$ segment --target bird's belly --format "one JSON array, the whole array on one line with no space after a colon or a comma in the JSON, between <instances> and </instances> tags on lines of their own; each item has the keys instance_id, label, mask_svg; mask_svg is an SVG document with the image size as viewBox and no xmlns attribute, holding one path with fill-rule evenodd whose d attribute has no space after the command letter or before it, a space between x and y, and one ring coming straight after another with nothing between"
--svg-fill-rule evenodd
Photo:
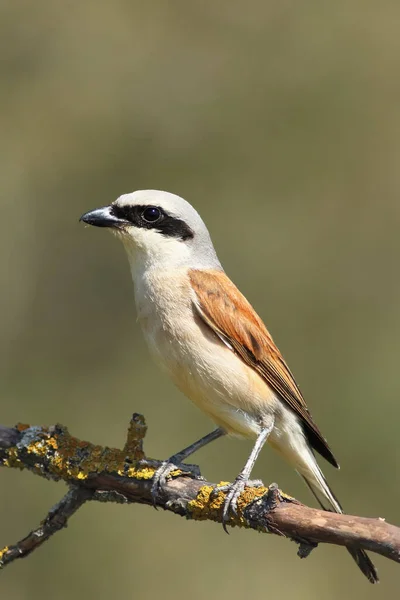
<instances>
[{"instance_id":1,"label":"bird's belly","mask_svg":"<svg viewBox=\"0 0 400 600\"><path fill-rule=\"evenodd\" d=\"M143 327L145 337L154 360L171 378L179 389L217 424L230 434L248 437L256 437L262 427L270 423L276 411L277 399L268 386L255 371L243 363L241 359L212 334L203 335L195 325L181 329L175 327L173 336L164 326L157 327L153 319L151 328Z\"/></svg>"}]
</instances>

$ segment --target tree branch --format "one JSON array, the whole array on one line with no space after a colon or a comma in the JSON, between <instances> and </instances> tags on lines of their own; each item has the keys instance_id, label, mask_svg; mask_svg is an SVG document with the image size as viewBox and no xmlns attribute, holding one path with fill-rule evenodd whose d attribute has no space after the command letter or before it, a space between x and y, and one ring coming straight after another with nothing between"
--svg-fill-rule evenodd
<instances>
[{"instance_id":1,"label":"tree branch","mask_svg":"<svg viewBox=\"0 0 400 600\"><path fill-rule=\"evenodd\" d=\"M152 477L162 462L146 458L143 451L143 441L147 428L142 416L135 414L131 420L125 445L122 450L94 445L71 436L65 427L58 425L46 428L19 424L15 428L0 427L0 466L12 468L26 469L42 477L67 483L70 489L58 504L52 508L40 526L15 545L5 547L0 553L0 567L29 554L55 533L66 526L68 520L87 500L147 504L153 504L151 493ZM232 517L229 524L287 537L299 544L298 556L305 558L318 543L327 543L345 546L354 545L374 552L400 563L400 529L380 519L335 514L308 507L282 492L273 484L268 487L246 488L239 499L237 517ZM197 465L181 465L174 471L161 491L155 505L190 519L222 522L222 510L225 494L215 489L216 484L205 481L200 475Z\"/></svg>"},{"instance_id":2,"label":"tree branch","mask_svg":"<svg viewBox=\"0 0 400 600\"><path fill-rule=\"evenodd\" d=\"M18 558L22 558L27 556L51 537L54 533L67 526L68 519L89 499L93 496L93 491L81 487L71 486L70 490L55 506L51 508L47 516L37 529L33 530L24 538L16 544L12 546L4 548L0 553L0 567L3 567Z\"/></svg>"}]
</instances>

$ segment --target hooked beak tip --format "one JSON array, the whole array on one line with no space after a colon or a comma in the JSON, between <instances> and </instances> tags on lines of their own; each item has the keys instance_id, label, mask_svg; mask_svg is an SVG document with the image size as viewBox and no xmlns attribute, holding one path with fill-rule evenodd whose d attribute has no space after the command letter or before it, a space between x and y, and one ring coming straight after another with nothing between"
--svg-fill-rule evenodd
<instances>
[{"instance_id":1,"label":"hooked beak tip","mask_svg":"<svg viewBox=\"0 0 400 600\"><path fill-rule=\"evenodd\" d=\"M109 206L101 208L92 210L84 214L80 217L79 222L83 222L89 225L99 227L115 227L121 224L121 221L112 214Z\"/></svg>"}]
</instances>

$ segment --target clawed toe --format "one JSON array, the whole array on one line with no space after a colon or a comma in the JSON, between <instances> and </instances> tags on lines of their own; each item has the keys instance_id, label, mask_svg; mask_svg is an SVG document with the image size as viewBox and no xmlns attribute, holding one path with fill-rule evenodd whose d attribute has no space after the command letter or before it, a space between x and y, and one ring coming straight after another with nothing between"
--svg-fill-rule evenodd
<instances>
[{"instance_id":1,"label":"clawed toe","mask_svg":"<svg viewBox=\"0 0 400 600\"><path fill-rule=\"evenodd\" d=\"M238 499L245 488L246 483L245 481L237 480L230 487L229 491L227 493L224 504L223 511L222 522L223 520L223 527L226 533L228 533L227 528L227 524L230 519L230 513L237 517L237 505Z\"/></svg>"},{"instance_id":2,"label":"clawed toe","mask_svg":"<svg viewBox=\"0 0 400 600\"><path fill-rule=\"evenodd\" d=\"M240 496L246 487L259 487L263 485L260 480L244 480L239 477L231 484L216 486L212 492L212 496L220 492L226 493L226 495L223 508L222 521L223 528L226 533L229 533L227 529L227 523L229 522L231 515L237 516L238 512L237 506L238 500Z\"/></svg>"},{"instance_id":3,"label":"clawed toe","mask_svg":"<svg viewBox=\"0 0 400 600\"><path fill-rule=\"evenodd\" d=\"M156 471L153 476L152 480L151 495L153 503L155 507L159 498L161 490L166 484L168 479L172 472L179 470L184 475L188 475L192 477L200 478L201 474L198 465L186 464L180 463L174 456L167 460L162 462L160 467Z\"/></svg>"},{"instance_id":4,"label":"clawed toe","mask_svg":"<svg viewBox=\"0 0 400 600\"><path fill-rule=\"evenodd\" d=\"M159 498L160 491L165 484L169 475L178 468L175 464L168 461L163 461L161 465L154 474L152 482L151 493L153 504L155 507L158 498Z\"/></svg>"}]
</instances>

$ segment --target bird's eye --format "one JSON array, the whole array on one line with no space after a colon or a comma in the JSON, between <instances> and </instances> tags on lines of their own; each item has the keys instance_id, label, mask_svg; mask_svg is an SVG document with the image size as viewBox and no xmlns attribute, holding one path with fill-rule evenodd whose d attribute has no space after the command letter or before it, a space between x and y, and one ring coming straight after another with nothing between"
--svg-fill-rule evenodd
<instances>
[{"instance_id":1,"label":"bird's eye","mask_svg":"<svg viewBox=\"0 0 400 600\"><path fill-rule=\"evenodd\" d=\"M148 207L143 211L141 216L145 221L150 223L154 223L160 219L162 215L162 214L159 208L155 207Z\"/></svg>"}]
</instances>

